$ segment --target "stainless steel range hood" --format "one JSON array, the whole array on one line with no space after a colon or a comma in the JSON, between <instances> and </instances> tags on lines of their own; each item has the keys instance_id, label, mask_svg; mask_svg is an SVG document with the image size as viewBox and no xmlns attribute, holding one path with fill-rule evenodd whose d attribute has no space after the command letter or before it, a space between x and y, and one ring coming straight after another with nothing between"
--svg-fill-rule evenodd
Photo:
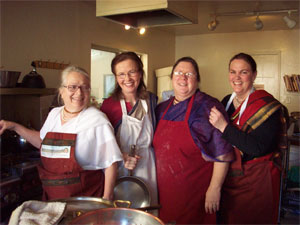
<instances>
[{"instance_id":1,"label":"stainless steel range hood","mask_svg":"<svg viewBox=\"0 0 300 225\"><path fill-rule=\"evenodd\" d=\"M181 0L96 0L96 16L105 18L113 21L118 23L130 25L130 26L135 28L146 27L164 26L171 25L177 25L197 23L198 15L197 17L198 12L197 1Z\"/></svg>"}]
</instances>

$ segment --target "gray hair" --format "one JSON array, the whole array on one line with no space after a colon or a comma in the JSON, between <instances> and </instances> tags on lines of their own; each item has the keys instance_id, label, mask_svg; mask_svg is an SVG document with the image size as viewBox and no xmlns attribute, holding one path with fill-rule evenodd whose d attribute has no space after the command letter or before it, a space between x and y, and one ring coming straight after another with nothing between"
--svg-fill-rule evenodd
<instances>
[{"instance_id":1,"label":"gray hair","mask_svg":"<svg viewBox=\"0 0 300 225\"><path fill-rule=\"evenodd\" d=\"M78 66L72 65L70 65L63 70L61 74L61 82L60 86L58 90L57 101L59 105L63 105L64 104L62 98L61 99L61 94L59 90L62 90L63 86L66 84L67 80L67 76L72 72L76 72L81 74L85 76L89 83L90 83L90 77L87 71L84 69Z\"/></svg>"},{"instance_id":2,"label":"gray hair","mask_svg":"<svg viewBox=\"0 0 300 225\"><path fill-rule=\"evenodd\" d=\"M66 84L68 74L72 72L76 72L81 74L85 76L90 83L90 77L87 71L80 67L73 65L71 65L67 67L62 71L61 80L61 87Z\"/></svg>"}]
</instances>

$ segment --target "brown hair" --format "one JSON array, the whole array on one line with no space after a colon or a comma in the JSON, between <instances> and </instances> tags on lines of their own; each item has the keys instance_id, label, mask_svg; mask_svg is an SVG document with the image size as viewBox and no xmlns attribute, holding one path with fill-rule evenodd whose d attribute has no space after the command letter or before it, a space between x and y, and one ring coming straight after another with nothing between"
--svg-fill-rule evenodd
<instances>
[{"instance_id":1,"label":"brown hair","mask_svg":"<svg viewBox=\"0 0 300 225\"><path fill-rule=\"evenodd\" d=\"M172 69L171 76L171 78L173 78L173 74L174 70L179 63L182 62L187 62L191 63L194 68L194 69L196 73L196 77L198 82L200 82L200 77L199 68L197 63L193 58L189 57L183 57L179 59L175 62L175 63Z\"/></svg>"},{"instance_id":2,"label":"brown hair","mask_svg":"<svg viewBox=\"0 0 300 225\"><path fill-rule=\"evenodd\" d=\"M229 68L230 70L230 65L233 60L238 59L244 60L246 62L250 65L252 72L257 72L257 66L255 61L252 56L249 55L245 53L240 53L238 54L237 54L230 59L229 64Z\"/></svg>"},{"instance_id":3,"label":"brown hair","mask_svg":"<svg viewBox=\"0 0 300 225\"><path fill-rule=\"evenodd\" d=\"M144 75L143 64L140 58L136 53L132 52L124 52L115 56L111 63L111 69L113 73L116 76L117 75L115 69L117 64L124 61L129 59L135 62L135 63L138 68L138 70L141 75L141 77L139 85L137 89L137 97L143 99L147 98L148 96L147 89L146 91L146 86L143 79L144 79ZM111 95L115 100L119 100L124 97L122 93L122 90L118 83L116 81L115 87Z\"/></svg>"}]
</instances>

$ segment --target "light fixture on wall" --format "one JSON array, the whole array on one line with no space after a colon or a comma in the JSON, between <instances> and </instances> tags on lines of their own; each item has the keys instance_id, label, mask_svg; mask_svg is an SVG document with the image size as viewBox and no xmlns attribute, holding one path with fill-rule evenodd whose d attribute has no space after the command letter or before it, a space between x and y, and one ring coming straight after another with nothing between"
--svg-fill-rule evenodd
<instances>
[{"instance_id":1,"label":"light fixture on wall","mask_svg":"<svg viewBox=\"0 0 300 225\"><path fill-rule=\"evenodd\" d=\"M287 26L289 26L287 27L291 29L295 27L296 25L296 21L295 21L290 18L291 14L291 11L288 11L288 16L284 16L283 19L286 23Z\"/></svg>"},{"instance_id":2,"label":"light fixture on wall","mask_svg":"<svg viewBox=\"0 0 300 225\"><path fill-rule=\"evenodd\" d=\"M255 29L257 30L261 30L263 27L263 22L259 19L259 15L258 13L255 21L254 24Z\"/></svg>"},{"instance_id":3,"label":"light fixture on wall","mask_svg":"<svg viewBox=\"0 0 300 225\"><path fill-rule=\"evenodd\" d=\"M208 24L208 28L210 31L214 31L216 28L219 22L216 20L216 16L215 16L213 21L212 21Z\"/></svg>"}]
</instances>

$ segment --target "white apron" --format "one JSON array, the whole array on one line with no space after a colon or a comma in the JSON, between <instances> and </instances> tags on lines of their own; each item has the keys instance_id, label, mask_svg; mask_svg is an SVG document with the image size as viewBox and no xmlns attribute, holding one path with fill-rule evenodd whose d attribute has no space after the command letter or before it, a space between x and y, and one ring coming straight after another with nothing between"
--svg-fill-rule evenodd
<instances>
[{"instance_id":1,"label":"white apron","mask_svg":"<svg viewBox=\"0 0 300 225\"><path fill-rule=\"evenodd\" d=\"M138 161L136 168L133 171L133 175L143 180L147 185L149 189L151 198L151 204L157 204L157 191L156 172L154 156L154 152L152 147L153 133L153 129L149 114L148 108L147 104L145 100L141 100L142 105L146 113L146 115L140 120L137 119L128 115L124 99L121 99L120 102L122 110L122 120L117 137L121 151L125 153L129 153L130 147L132 145L136 145L136 154L142 157ZM123 176L129 176L129 171L124 166L123 162L118 168L118 177Z\"/></svg>"}]
</instances>

